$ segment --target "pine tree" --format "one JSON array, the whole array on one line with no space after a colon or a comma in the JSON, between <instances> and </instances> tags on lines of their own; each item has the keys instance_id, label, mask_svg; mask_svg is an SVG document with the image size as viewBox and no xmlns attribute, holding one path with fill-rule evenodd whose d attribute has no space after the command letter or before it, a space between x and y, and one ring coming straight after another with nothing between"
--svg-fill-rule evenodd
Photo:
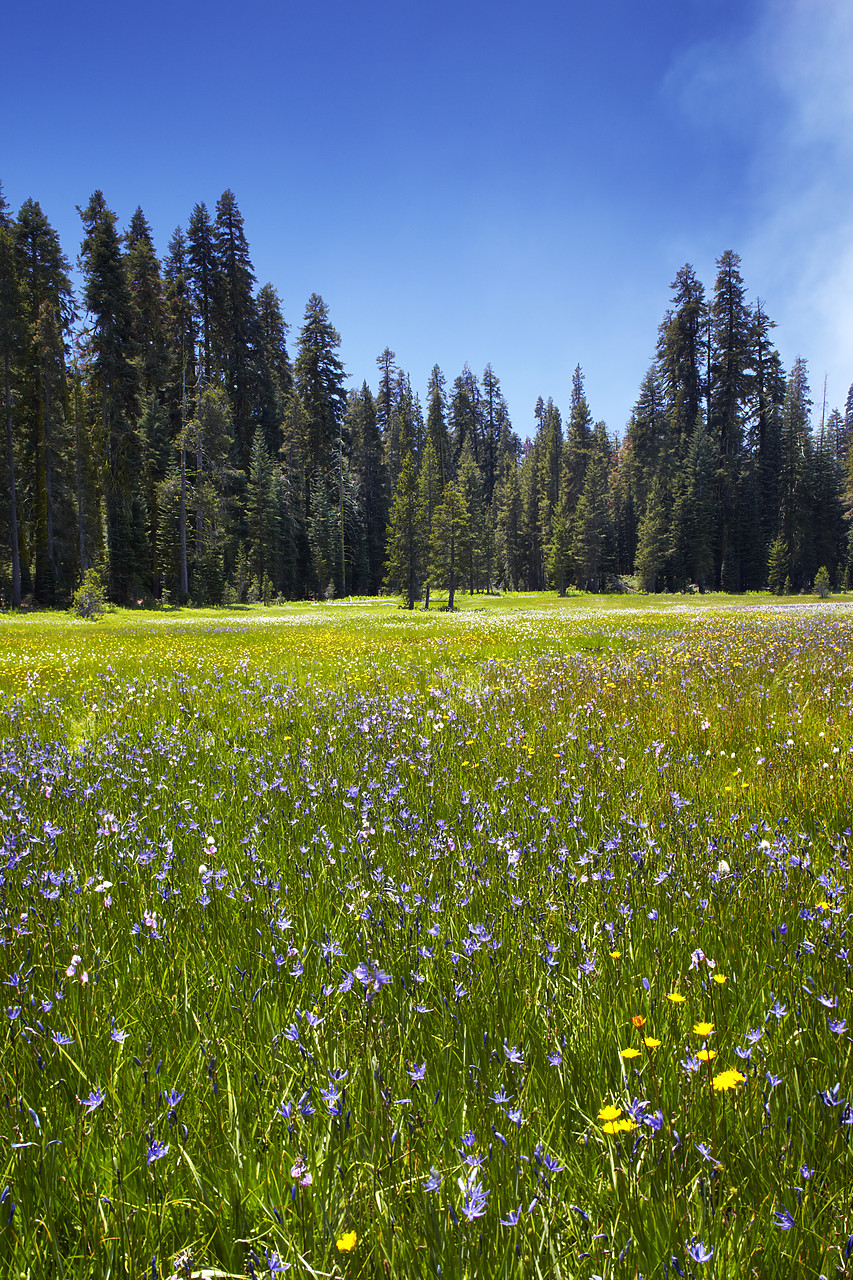
<instances>
[{"instance_id":1,"label":"pine tree","mask_svg":"<svg viewBox=\"0 0 853 1280\"><path fill-rule=\"evenodd\" d=\"M293 375L286 344L288 326L284 320L279 295L269 282L259 289L256 302L258 327L258 422L263 431L267 449L272 456L276 456L281 448L284 405L293 385Z\"/></svg>"},{"instance_id":2,"label":"pine tree","mask_svg":"<svg viewBox=\"0 0 853 1280\"><path fill-rule=\"evenodd\" d=\"M647 504L649 491L660 464L661 457L668 447L668 431L667 410L661 378L654 364L644 377L638 398L633 410L627 432L628 452L625 459L629 469L631 489L637 518L641 518ZM634 530L633 543L630 553L631 565L636 545L636 534Z\"/></svg>"},{"instance_id":3,"label":"pine tree","mask_svg":"<svg viewBox=\"0 0 853 1280\"><path fill-rule=\"evenodd\" d=\"M133 216L125 238L125 263L130 290L134 306L133 325L133 336L139 367L140 396L147 401L163 392L168 374L168 357L166 345L165 305L161 269L153 246L153 233L139 206Z\"/></svg>"},{"instance_id":4,"label":"pine tree","mask_svg":"<svg viewBox=\"0 0 853 1280\"><path fill-rule=\"evenodd\" d=\"M573 377L570 415L563 449L561 495L564 513L570 523L574 517L576 507L583 489L592 444L593 420L585 394L583 375L580 366L576 366Z\"/></svg>"},{"instance_id":5,"label":"pine tree","mask_svg":"<svg viewBox=\"0 0 853 1280\"><path fill-rule=\"evenodd\" d=\"M420 539L425 552L422 568L424 576L424 610L428 612L430 599L430 587L429 574L431 570L429 554L435 510L440 499L441 491L438 461L432 439L428 437L426 442L418 478L418 510L420 526Z\"/></svg>"},{"instance_id":6,"label":"pine tree","mask_svg":"<svg viewBox=\"0 0 853 1280\"><path fill-rule=\"evenodd\" d=\"M133 304L133 335L137 356L142 415L137 428L142 451L142 492L148 517L146 539L154 554L145 576L153 586L160 582L157 562L158 492L169 466L171 437L166 391L171 371L167 337L168 314L161 268L154 249L152 231L141 209L137 207L125 237L125 262Z\"/></svg>"},{"instance_id":7,"label":"pine tree","mask_svg":"<svg viewBox=\"0 0 853 1280\"><path fill-rule=\"evenodd\" d=\"M439 367L434 365L429 378L426 431L427 437L432 443L437 460L439 479L442 491L452 477L451 448L446 416L445 379Z\"/></svg>"},{"instance_id":8,"label":"pine tree","mask_svg":"<svg viewBox=\"0 0 853 1280\"><path fill-rule=\"evenodd\" d=\"M214 298L214 347L231 408L238 465L246 471L255 427L254 416L257 393L260 336L253 290L255 280L242 218L232 191L226 190L218 200L213 228L213 245L217 276Z\"/></svg>"},{"instance_id":9,"label":"pine tree","mask_svg":"<svg viewBox=\"0 0 853 1280\"><path fill-rule=\"evenodd\" d=\"M69 421L73 437L73 490L76 521L77 567L82 580L89 570L105 563L101 509L102 496L99 475L99 458L96 436L96 427L87 411L88 407L87 387L90 381L90 361L89 334L86 326L80 326L72 336L71 346L72 356L69 374Z\"/></svg>"},{"instance_id":10,"label":"pine tree","mask_svg":"<svg viewBox=\"0 0 853 1280\"><path fill-rule=\"evenodd\" d=\"M553 527L559 509L562 524L568 526L572 522L566 514L565 505L560 503L561 470L564 459L564 447L561 415L551 399L544 404L540 396L535 411L538 444L537 453L539 470L538 483L538 520L540 545L544 550L551 543ZM558 573L560 594L562 594L565 578L565 570L560 559Z\"/></svg>"},{"instance_id":11,"label":"pine tree","mask_svg":"<svg viewBox=\"0 0 853 1280\"><path fill-rule=\"evenodd\" d=\"M777 532L781 499L780 479L781 469L781 412L785 394L785 382L779 356L770 339L770 332L774 326L767 316L760 298L754 306L751 346L750 405L751 411L747 427L747 444L748 460L743 485L743 504L747 529L743 560L744 565L743 584L746 589L762 589L766 580L769 547Z\"/></svg>"},{"instance_id":12,"label":"pine tree","mask_svg":"<svg viewBox=\"0 0 853 1280\"><path fill-rule=\"evenodd\" d=\"M837 460L836 441L839 415L831 415L826 423L821 425L817 442L813 450L811 482L812 510L810 523L812 548L810 570L816 566L832 566L833 571L845 559L847 530L844 517L843 498L844 481L843 464Z\"/></svg>"},{"instance_id":13,"label":"pine tree","mask_svg":"<svg viewBox=\"0 0 853 1280\"><path fill-rule=\"evenodd\" d=\"M214 375L214 314L216 309L219 278L213 226L208 209L204 203L194 205L187 227L186 252L187 276L190 286L196 321L201 340L201 372L205 385L210 385Z\"/></svg>"},{"instance_id":14,"label":"pine tree","mask_svg":"<svg viewBox=\"0 0 853 1280\"><path fill-rule=\"evenodd\" d=\"M310 584L317 598L331 598L335 593L335 568L338 561L340 545L340 529L336 504L331 503L329 490L323 477L315 471L311 486L310 513L307 520L307 529L310 552Z\"/></svg>"},{"instance_id":15,"label":"pine tree","mask_svg":"<svg viewBox=\"0 0 853 1280\"><path fill-rule=\"evenodd\" d=\"M450 430L453 465L455 474L467 443L475 462L479 465L481 447L479 413L481 395L478 381L466 362L460 375L454 381L450 409Z\"/></svg>"},{"instance_id":16,"label":"pine tree","mask_svg":"<svg viewBox=\"0 0 853 1280\"><path fill-rule=\"evenodd\" d=\"M246 522L248 529L248 553L251 572L262 586L266 579L279 583L279 548L278 541L279 525L278 494L276 489L273 467L267 448L263 430L258 427L253 438L247 487Z\"/></svg>"},{"instance_id":17,"label":"pine tree","mask_svg":"<svg viewBox=\"0 0 853 1280\"><path fill-rule=\"evenodd\" d=\"M708 585L713 584L715 567L714 560L717 510L718 452L709 434L704 412L700 409L689 445L687 461L687 500L685 512L685 536L687 567L691 578L703 593Z\"/></svg>"},{"instance_id":18,"label":"pine tree","mask_svg":"<svg viewBox=\"0 0 853 1280\"><path fill-rule=\"evenodd\" d=\"M812 555L811 536L812 495L810 489L812 474L812 446L810 426L811 402L806 363L802 358L797 358L787 380L782 417L781 509L779 531L789 550L792 585L798 590L810 580Z\"/></svg>"},{"instance_id":19,"label":"pine tree","mask_svg":"<svg viewBox=\"0 0 853 1280\"><path fill-rule=\"evenodd\" d=\"M405 607L412 611L416 599L424 552L422 541L421 515L418 497L417 479L411 454L407 453L402 460L398 483L391 510L388 532L386 570L386 582L388 586L399 585L405 598Z\"/></svg>"},{"instance_id":20,"label":"pine tree","mask_svg":"<svg viewBox=\"0 0 853 1280\"><path fill-rule=\"evenodd\" d=\"M597 423L594 433L583 488L576 508L571 530L571 557L577 586L597 592L600 588L604 569L608 560L612 560L612 533L607 502L610 461L610 449L603 423Z\"/></svg>"},{"instance_id":21,"label":"pine tree","mask_svg":"<svg viewBox=\"0 0 853 1280\"><path fill-rule=\"evenodd\" d=\"M608 500L611 513L614 548L614 571L619 575L632 573L636 542L637 520L629 466L630 447L626 439L617 449L610 475L608 489Z\"/></svg>"},{"instance_id":22,"label":"pine tree","mask_svg":"<svg viewBox=\"0 0 853 1280\"><path fill-rule=\"evenodd\" d=\"M469 444L466 445L459 462L458 477L458 486L464 498L469 514L469 531L465 546L466 564L459 569L465 572L468 578L469 594L473 595L480 587L485 567L487 539L486 523L490 511L484 501L482 478ZM485 585L487 591L491 584L487 579Z\"/></svg>"},{"instance_id":23,"label":"pine tree","mask_svg":"<svg viewBox=\"0 0 853 1280\"><path fill-rule=\"evenodd\" d=\"M652 484L646 509L640 525L636 563L637 573L643 590L652 593L658 591L660 579L664 571L670 548L669 531L664 488L660 478L656 477Z\"/></svg>"},{"instance_id":24,"label":"pine tree","mask_svg":"<svg viewBox=\"0 0 853 1280\"><path fill-rule=\"evenodd\" d=\"M387 439L386 460L396 458L398 469L400 460L407 452L412 454L413 463L417 469L423 442L423 427L419 405L412 391L409 376L398 370L392 393L390 416L387 432L383 434L383 439ZM392 490L396 482L394 468L389 464L389 479Z\"/></svg>"},{"instance_id":25,"label":"pine tree","mask_svg":"<svg viewBox=\"0 0 853 1280\"><path fill-rule=\"evenodd\" d=\"M190 400L198 379L196 360L196 345L198 337L192 301L188 242L179 226L170 239L163 265L164 322L168 366L165 399L168 408L170 424L169 436L173 439L193 407Z\"/></svg>"},{"instance_id":26,"label":"pine tree","mask_svg":"<svg viewBox=\"0 0 853 1280\"><path fill-rule=\"evenodd\" d=\"M399 422L396 415L396 404L399 370L395 362L395 353L386 347L376 361L380 374L380 380L375 401L375 412L377 428L382 441L390 483L391 491L395 491L397 479L402 463L399 435Z\"/></svg>"},{"instance_id":27,"label":"pine tree","mask_svg":"<svg viewBox=\"0 0 853 1280\"><path fill-rule=\"evenodd\" d=\"M781 535L775 538L770 547L768 561L768 589L773 593L779 595L783 593L784 585L789 576L790 559L787 544Z\"/></svg>"},{"instance_id":28,"label":"pine tree","mask_svg":"<svg viewBox=\"0 0 853 1280\"><path fill-rule=\"evenodd\" d=\"M307 418L306 461L310 473L317 469L324 476L328 475L336 458L341 424L346 411L345 372L337 353L340 343L340 336L330 322L328 309L320 296L313 294L307 304L302 328L300 332L294 374L294 382Z\"/></svg>"},{"instance_id":29,"label":"pine tree","mask_svg":"<svg viewBox=\"0 0 853 1280\"><path fill-rule=\"evenodd\" d=\"M550 539L545 549L546 566L549 578L560 596L565 595L566 587L574 576L574 564L573 553L574 539L573 535L574 521L570 519L565 506L561 506L554 514Z\"/></svg>"},{"instance_id":30,"label":"pine tree","mask_svg":"<svg viewBox=\"0 0 853 1280\"><path fill-rule=\"evenodd\" d=\"M38 495L42 501L39 523L44 525L44 538L36 541L37 565L36 583L42 586L45 599L53 602L58 584L70 590L73 584L70 569L74 550L73 539L74 516L65 468L69 461L70 443L65 414L66 389L64 344L56 323L56 311L49 301L45 301L41 306L34 336L34 345L38 357L42 398L38 473L43 480L43 491ZM40 552L45 562L39 566Z\"/></svg>"},{"instance_id":31,"label":"pine tree","mask_svg":"<svg viewBox=\"0 0 853 1280\"><path fill-rule=\"evenodd\" d=\"M192 595L195 603L217 603L221 598L228 567L225 554L229 547L235 505L234 492L239 476L232 464L234 448L233 421L228 399L222 387L207 387L199 398L197 416L187 424L185 452L194 462L192 488L188 498L194 510L194 532L192 552Z\"/></svg>"},{"instance_id":32,"label":"pine tree","mask_svg":"<svg viewBox=\"0 0 853 1280\"><path fill-rule=\"evenodd\" d=\"M678 273L671 287L673 294L671 305L659 330L657 364L668 407L668 414L676 456L683 457L700 408L704 406L708 379L703 373L703 362L707 365L707 340L702 341L707 332L707 310L704 288L691 265L687 263Z\"/></svg>"},{"instance_id":33,"label":"pine tree","mask_svg":"<svg viewBox=\"0 0 853 1280\"><path fill-rule=\"evenodd\" d=\"M26 330L21 354L18 408L24 449L27 505L31 513L29 542L34 561L34 595L42 602L53 603L57 588L69 593L75 577L72 507L64 497L69 487L65 474L69 464L65 412L67 397L64 342L74 316L68 263L55 230L50 225L38 203L28 199L21 208L13 229Z\"/></svg>"},{"instance_id":34,"label":"pine tree","mask_svg":"<svg viewBox=\"0 0 853 1280\"><path fill-rule=\"evenodd\" d=\"M460 484L452 483L445 487L441 502L434 514L430 551L431 572L430 581L433 586L445 586L448 591L447 611L454 611L457 584L467 560L470 536L470 514L464 492Z\"/></svg>"},{"instance_id":35,"label":"pine tree","mask_svg":"<svg viewBox=\"0 0 853 1280\"><path fill-rule=\"evenodd\" d=\"M24 323L11 226L6 202L0 186L0 353L2 357L6 451L9 541L11 560L11 605L17 610L21 604L21 577L18 514L18 491L15 460L15 441L13 407L13 365L18 355L23 336Z\"/></svg>"},{"instance_id":36,"label":"pine tree","mask_svg":"<svg viewBox=\"0 0 853 1280\"><path fill-rule=\"evenodd\" d=\"M523 576L524 556L523 540L524 532L524 512L517 460L509 457L498 492L496 555L499 565L499 581L511 591L517 591Z\"/></svg>"},{"instance_id":37,"label":"pine tree","mask_svg":"<svg viewBox=\"0 0 853 1280\"><path fill-rule=\"evenodd\" d=\"M344 562L341 574L341 590L350 594L361 595L369 594L371 590L369 571L366 526L362 492L359 478L351 458L344 458L342 485L343 536L342 547Z\"/></svg>"},{"instance_id":38,"label":"pine tree","mask_svg":"<svg viewBox=\"0 0 853 1280\"><path fill-rule=\"evenodd\" d=\"M310 476L308 453L309 419L298 393L293 388L285 400L282 427L283 442L280 451L282 461L281 480L283 502L281 520L282 556L285 574L284 583L285 593L292 598L302 596L307 592L311 571L311 556L308 533Z\"/></svg>"},{"instance_id":39,"label":"pine tree","mask_svg":"<svg viewBox=\"0 0 853 1280\"><path fill-rule=\"evenodd\" d=\"M522 525L521 544L523 552L522 579L527 590L542 590L545 586L545 561L546 549L541 543L539 518L540 496L538 483L541 472L539 460L540 442L538 434L533 441L526 439L521 450L519 479L522 503Z\"/></svg>"},{"instance_id":40,"label":"pine tree","mask_svg":"<svg viewBox=\"0 0 853 1280\"><path fill-rule=\"evenodd\" d=\"M826 425L827 436L834 460L842 466L850 444L851 436L844 417L836 407L829 415Z\"/></svg>"},{"instance_id":41,"label":"pine tree","mask_svg":"<svg viewBox=\"0 0 853 1280\"><path fill-rule=\"evenodd\" d=\"M149 498L149 516L157 529L153 570L155 593L168 583L176 584L180 599L185 601L189 592L189 576L187 534L187 452L190 447L188 425L195 414L197 385L205 379L197 362L196 347L199 331L193 295L192 271L187 240L179 226L171 237L163 266L164 318L168 367L164 398L167 418L165 430L147 437L149 477L159 477L154 496ZM177 543L176 547L169 539L174 530ZM168 511L161 511L162 500L167 502Z\"/></svg>"},{"instance_id":42,"label":"pine tree","mask_svg":"<svg viewBox=\"0 0 853 1280\"><path fill-rule=\"evenodd\" d=\"M717 470L718 526L716 540L716 578L728 590L739 590L741 579L740 567L741 549L737 536L740 499L739 487L743 465L744 423L747 415L753 317L745 301L745 291L739 269L740 258L728 250L717 260L718 272L713 301L710 309L711 337L709 434L718 453Z\"/></svg>"},{"instance_id":43,"label":"pine tree","mask_svg":"<svg viewBox=\"0 0 853 1280\"><path fill-rule=\"evenodd\" d=\"M500 446L501 435L507 412L499 380L492 368L491 364L487 364L481 380L482 391L480 405L482 441L482 454L481 469L483 481L483 499L486 506L491 504L499 474Z\"/></svg>"},{"instance_id":44,"label":"pine tree","mask_svg":"<svg viewBox=\"0 0 853 1280\"><path fill-rule=\"evenodd\" d=\"M386 530L388 519L388 483L383 444L378 425L375 400L365 382L360 391L352 391L349 396L346 421L352 448L352 459L361 494L365 532L367 565L367 590L371 595L378 592L383 581Z\"/></svg>"},{"instance_id":45,"label":"pine tree","mask_svg":"<svg viewBox=\"0 0 853 1280\"><path fill-rule=\"evenodd\" d=\"M138 416L138 374L133 333L134 319L132 299L116 227L116 216L107 207L101 192L96 190L85 210L79 210L86 231L80 250L85 282L84 303L92 319L90 382L93 408L99 423L104 472L109 595L113 600L125 601L137 587L136 579L144 553L138 542L139 523L134 516L134 502L138 498L141 452L135 427Z\"/></svg>"}]
</instances>

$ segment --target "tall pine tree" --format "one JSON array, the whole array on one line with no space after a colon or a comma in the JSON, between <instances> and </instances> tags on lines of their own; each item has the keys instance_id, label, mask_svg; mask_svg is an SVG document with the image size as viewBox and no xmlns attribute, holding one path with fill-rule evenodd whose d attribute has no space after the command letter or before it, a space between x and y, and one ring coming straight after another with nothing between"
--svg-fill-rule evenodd
<instances>
[{"instance_id":1,"label":"tall pine tree","mask_svg":"<svg viewBox=\"0 0 853 1280\"><path fill-rule=\"evenodd\" d=\"M84 276L84 302L91 319L90 406L98 424L103 464L109 594L114 601L126 602L138 587L147 562L143 523L139 520L141 446L135 430L139 406L133 302L116 225L116 215L108 209L102 193L96 190L86 208L79 210L85 233L80 252Z\"/></svg>"}]
</instances>

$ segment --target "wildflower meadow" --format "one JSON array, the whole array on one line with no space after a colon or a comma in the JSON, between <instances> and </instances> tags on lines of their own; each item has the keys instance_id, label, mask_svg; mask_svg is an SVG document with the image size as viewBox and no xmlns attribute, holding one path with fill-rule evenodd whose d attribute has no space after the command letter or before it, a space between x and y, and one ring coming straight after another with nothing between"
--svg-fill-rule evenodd
<instances>
[{"instance_id":1,"label":"wildflower meadow","mask_svg":"<svg viewBox=\"0 0 853 1280\"><path fill-rule=\"evenodd\" d=\"M853 609L829 600L465 598L460 613L405 612L390 600L209 611L114 612L94 624L58 614L0 618L0 1275L29 1278L289 1277L608 1280L612 1278L853 1276L853 1097L849 882L853 748Z\"/></svg>"}]
</instances>

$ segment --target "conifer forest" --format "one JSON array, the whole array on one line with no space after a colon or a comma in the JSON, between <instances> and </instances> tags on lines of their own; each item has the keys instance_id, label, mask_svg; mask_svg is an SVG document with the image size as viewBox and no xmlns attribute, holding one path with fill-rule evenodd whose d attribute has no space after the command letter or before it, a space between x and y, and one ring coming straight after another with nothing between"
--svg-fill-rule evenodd
<instances>
[{"instance_id":1,"label":"conifer forest","mask_svg":"<svg viewBox=\"0 0 853 1280\"><path fill-rule=\"evenodd\" d=\"M258 285L237 200L225 190L212 213L199 202L158 259L152 229L139 207L124 231L99 190L80 211L80 244L64 248L37 201L29 198L15 214L0 193L0 310L4 419L0 586L6 604L65 605L88 571L96 571L114 603L184 602L218 604L400 592L406 605L429 604L431 587L447 593L504 590L614 590L627 580L645 591L802 591L821 573L836 588L849 586L853 511L853 387L842 410L827 406L802 357L783 369L764 304L749 297L736 252L721 253L714 282L703 283L689 264L676 273L669 307L649 341L651 361L627 424L597 421L578 365L563 405L542 395L523 426L512 424L496 370L464 368L452 378L435 365L421 394L387 347L359 389L348 389L338 333L323 298L312 294L299 321L289 317L273 283ZM70 252L77 263L81 287L74 290Z\"/></svg>"}]
</instances>

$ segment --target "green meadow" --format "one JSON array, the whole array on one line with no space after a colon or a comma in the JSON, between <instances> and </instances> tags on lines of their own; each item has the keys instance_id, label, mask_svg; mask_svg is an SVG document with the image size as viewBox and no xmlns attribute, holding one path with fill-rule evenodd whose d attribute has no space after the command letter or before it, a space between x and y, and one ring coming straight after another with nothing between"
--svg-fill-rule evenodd
<instances>
[{"instance_id":1,"label":"green meadow","mask_svg":"<svg viewBox=\"0 0 853 1280\"><path fill-rule=\"evenodd\" d=\"M0 1274L23 1278L214 1277L514 1278L815 1277L853 1274L853 1094L849 892L853 750L853 606L844 598L570 596L463 597L458 613L405 611L388 599L263 608L110 613L95 623L54 614L0 617L0 981L3 985L0 1083Z\"/></svg>"}]
</instances>

